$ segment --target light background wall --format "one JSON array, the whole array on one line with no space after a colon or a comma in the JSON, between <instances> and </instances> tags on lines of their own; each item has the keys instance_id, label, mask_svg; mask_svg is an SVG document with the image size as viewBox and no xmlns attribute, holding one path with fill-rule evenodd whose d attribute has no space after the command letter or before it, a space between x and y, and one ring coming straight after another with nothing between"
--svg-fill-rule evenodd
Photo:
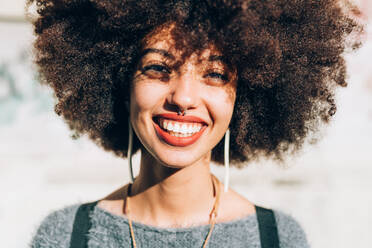
<instances>
[{"instance_id":1,"label":"light background wall","mask_svg":"<svg viewBox=\"0 0 372 248\"><path fill-rule=\"evenodd\" d=\"M41 87L33 77L34 73L30 61L30 44L32 40L32 31L30 25L22 23L23 1L10 1L0 0L0 182L0 221L1 247L19 248L26 247L41 220L51 211L72 204L101 198L120 186L128 182L127 162L102 151L85 138L75 141L70 138L71 134L63 122L53 111L54 100L49 89ZM298 157L288 160L286 170L271 162L253 164L242 170L232 170L231 187L255 203L279 209L294 216L305 229L310 243L314 248L333 247L343 248L356 247L370 247L372 240L372 102L372 72L371 68L372 44L371 26L368 26L367 40L363 48L356 53L347 56L350 79L348 88L337 90L338 112L329 126L322 129L320 142L313 146L306 146ZM222 180L223 169L212 166L212 170ZM365 0L363 9L366 15L371 11L370 4ZM138 155L133 162L138 165Z\"/></svg>"}]
</instances>

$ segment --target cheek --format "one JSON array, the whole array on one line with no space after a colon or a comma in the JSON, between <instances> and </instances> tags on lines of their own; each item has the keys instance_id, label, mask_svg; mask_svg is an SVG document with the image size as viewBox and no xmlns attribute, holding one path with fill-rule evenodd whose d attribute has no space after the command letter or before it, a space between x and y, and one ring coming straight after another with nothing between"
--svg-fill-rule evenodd
<instances>
[{"instance_id":1,"label":"cheek","mask_svg":"<svg viewBox=\"0 0 372 248\"><path fill-rule=\"evenodd\" d=\"M227 88L219 88L217 89L209 92L207 96L208 107L214 121L214 122L223 123L227 127L229 123L232 116L234 107L235 99L235 91L226 89Z\"/></svg>"},{"instance_id":2,"label":"cheek","mask_svg":"<svg viewBox=\"0 0 372 248\"><path fill-rule=\"evenodd\" d=\"M137 113L152 109L162 102L161 101L164 97L166 90L165 88L160 86L156 86L156 85L143 82L139 82L141 83L134 83L134 85L131 94L131 108Z\"/></svg>"}]
</instances>

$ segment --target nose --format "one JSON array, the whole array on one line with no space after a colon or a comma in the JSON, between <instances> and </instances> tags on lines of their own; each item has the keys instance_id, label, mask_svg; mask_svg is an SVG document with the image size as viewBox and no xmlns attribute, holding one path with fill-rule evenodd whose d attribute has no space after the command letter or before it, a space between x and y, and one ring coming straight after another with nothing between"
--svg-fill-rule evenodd
<instances>
[{"instance_id":1,"label":"nose","mask_svg":"<svg viewBox=\"0 0 372 248\"><path fill-rule=\"evenodd\" d=\"M168 94L167 100L169 104L174 105L181 110L187 110L192 109L197 107L199 95L199 89L197 81L194 75L190 74L185 74L181 75L174 79L174 82L171 83L171 89L170 94Z\"/></svg>"}]
</instances>

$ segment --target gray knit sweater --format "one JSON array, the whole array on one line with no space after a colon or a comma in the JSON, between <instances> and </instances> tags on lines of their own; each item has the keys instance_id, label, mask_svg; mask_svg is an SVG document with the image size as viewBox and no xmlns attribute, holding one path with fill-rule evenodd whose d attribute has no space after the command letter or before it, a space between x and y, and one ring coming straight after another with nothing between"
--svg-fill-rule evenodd
<instances>
[{"instance_id":1,"label":"gray knit sweater","mask_svg":"<svg viewBox=\"0 0 372 248\"><path fill-rule=\"evenodd\" d=\"M209 225L198 226L185 228L159 228L133 222L134 233L136 238L137 247L156 248L172 247L176 248L197 247L201 247L207 234L209 229ZM114 248L131 247L131 240L128 219L111 213L97 206L92 211L92 227L89 232L88 243L88 248ZM75 214L80 204L76 204L53 212L44 219L34 235L29 247L36 248L68 248L70 240L73 224ZM241 247L257 248L261 247L260 243L257 218L256 215L251 215L241 219L216 224L209 241L207 247L232 247L236 248ZM305 233L298 223L290 216L279 211L275 210L274 213L278 228L280 244L280 248L309 248L306 238Z\"/></svg>"}]
</instances>

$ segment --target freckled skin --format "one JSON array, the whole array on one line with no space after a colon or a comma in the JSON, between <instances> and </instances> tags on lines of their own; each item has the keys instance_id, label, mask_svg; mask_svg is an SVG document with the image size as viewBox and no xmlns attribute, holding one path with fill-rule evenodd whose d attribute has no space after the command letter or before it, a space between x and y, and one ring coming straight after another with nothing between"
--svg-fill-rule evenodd
<instances>
[{"instance_id":1,"label":"freckled skin","mask_svg":"<svg viewBox=\"0 0 372 248\"><path fill-rule=\"evenodd\" d=\"M172 47L172 41L163 37L169 37L170 29L163 28L157 33L151 33L144 45L144 50L148 48L168 51L174 58L170 59L157 52L146 54L141 60L133 78L130 102L131 112L131 122L134 130L143 145L152 156L166 166L179 168L190 165L203 158L210 161L211 150L223 137L227 129L232 116L235 100L236 78L234 72L227 70L227 66L220 61L208 61L209 56L217 54L213 49L204 50L200 55L192 54L182 64L178 63L180 53ZM193 115L201 118L208 123L207 129L199 139L194 144L184 147L178 147L167 144L158 137L153 127L152 115L170 112L176 112L179 108L186 109L187 115ZM159 72L159 68L151 69L144 72L143 68L148 68L155 64L170 67L166 73ZM229 81L224 81L210 72L227 73Z\"/></svg>"}]
</instances>

